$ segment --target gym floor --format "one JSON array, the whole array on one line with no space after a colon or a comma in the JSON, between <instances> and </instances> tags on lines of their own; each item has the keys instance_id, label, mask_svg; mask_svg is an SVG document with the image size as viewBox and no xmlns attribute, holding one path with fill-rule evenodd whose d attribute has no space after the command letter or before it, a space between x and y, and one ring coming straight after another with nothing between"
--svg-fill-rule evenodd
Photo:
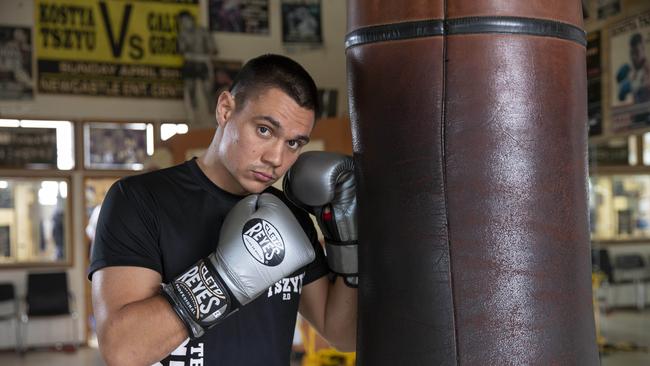
<instances>
[{"instance_id":1,"label":"gym floor","mask_svg":"<svg viewBox=\"0 0 650 366\"><path fill-rule=\"evenodd\" d=\"M650 347L650 308L644 311L628 310L615 310L602 318L602 336L606 338L607 343L618 346L619 350L601 356L601 366L633 366L650 365L650 352L635 350L633 346L644 347ZM0 352L0 365L7 366L97 366L104 365L96 348L84 347L73 353L40 350L30 351L23 357L17 356L15 352L7 351ZM298 362L290 366L299 366Z\"/></svg>"}]
</instances>

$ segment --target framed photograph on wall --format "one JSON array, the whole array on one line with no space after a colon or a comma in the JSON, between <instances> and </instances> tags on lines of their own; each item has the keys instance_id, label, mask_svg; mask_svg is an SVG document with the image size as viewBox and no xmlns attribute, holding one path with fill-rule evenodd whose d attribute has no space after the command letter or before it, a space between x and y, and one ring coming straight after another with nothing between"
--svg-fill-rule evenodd
<instances>
[{"instance_id":1,"label":"framed photograph on wall","mask_svg":"<svg viewBox=\"0 0 650 366\"><path fill-rule=\"evenodd\" d=\"M153 125L142 123L102 123L93 122L84 124L84 165L86 169L123 170L142 170L147 157L153 154Z\"/></svg>"},{"instance_id":2,"label":"framed photograph on wall","mask_svg":"<svg viewBox=\"0 0 650 366\"><path fill-rule=\"evenodd\" d=\"M611 26L609 30L610 42L609 80L610 108L612 127L615 132L650 126L650 76L650 17L650 11L623 20Z\"/></svg>"},{"instance_id":3,"label":"framed photograph on wall","mask_svg":"<svg viewBox=\"0 0 650 366\"><path fill-rule=\"evenodd\" d=\"M0 26L0 100L29 100L34 98L34 87L32 59L32 44L31 29L26 27Z\"/></svg>"},{"instance_id":4,"label":"framed photograph on wall","mask_svg":"<svg viewBox=\"0 0 650 366\"><path fill-rule=\"evenodd\" d=\"M321 9L321 0L283 0L281 4L282 28L282 39L284 43L297 43L319 45L323 44Z\"/></svg>"},{"instance_id":5,"label":"framed photograph on wall","mask_svg":"<svg viewBox=\"0 0 650 366\"><path fill-rule=\"evenodd\" d=\"M0 256L5 257L11 257L12 253L11 247L10 225L2 225L0 228Z\"/></svg>"}]
</instances>

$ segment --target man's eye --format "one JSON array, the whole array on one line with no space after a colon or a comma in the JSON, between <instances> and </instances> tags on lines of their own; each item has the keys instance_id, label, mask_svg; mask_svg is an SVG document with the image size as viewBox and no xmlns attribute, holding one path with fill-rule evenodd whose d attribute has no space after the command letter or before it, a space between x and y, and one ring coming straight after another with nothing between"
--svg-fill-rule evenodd
<instances>
[{"instance_id":1,"label":"man's eye","mask_svg":"<svg viewBox=\"0 0 650 366\"><path fill-rule=\"evenodd\" d=\"M302 146L299 141L295 140L291 140L287 142L289 147L294 150L296 150L300 148Z\"/></svg>"},{"instance_id":2,"label":"man's eye","mask_svg":"<svg viewBox=\"0 0 650 366\"><path fill-rule=\"evenodd\" d=\"M270 129L264 126L260 126L258 127L258 131L261 135L265 136L269 136L271 132Z\"/></svg>"}]
</instances>

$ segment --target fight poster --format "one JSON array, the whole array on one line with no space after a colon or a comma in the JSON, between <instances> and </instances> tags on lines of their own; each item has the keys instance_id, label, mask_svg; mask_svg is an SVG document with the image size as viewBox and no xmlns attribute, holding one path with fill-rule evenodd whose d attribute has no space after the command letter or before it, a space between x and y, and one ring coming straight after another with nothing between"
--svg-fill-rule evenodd
<instances>
[{"instance_id":1,"label":"fight poster","mask_svg":"<svg viewBox=\"0 0 650 366\"><path fill-rule=\"evenodd\" d=\"M611 67L610 92L610 98L612 118L612 126L615 131L646 126L650 125L650 11L632 18L629 18L613 26L610 30L610 63Z\"/></svg>"},{"instance_id":2,"label":"fight poster","mask_svg":"<svg viewBox=\"0 0 650 366\"><path fill-rule=\"evenodd\" d=\"M0 26L0 100L20 100L33 99L34 84L33 77L31 28L22 27Z\"/></svg>"},{"instance_id":3,"label":"fight poster","mask_svg":"<svg viewBox=\"0 0 650 366\"><path fill-rule=\"evenodd\" d=\"M35 45L38 73L38 89L40 93L125 97L183 98L183 82L181 76L183 57L179 51L177 33L182 24L176 24L183 14L197 21L199 11L198 0L35 0Z\"/></svg>"},{"instance_id":4,"label":"fight poster","mask_svg":"<svg viewBox=\"0 0 650 366\"><path fill-rule=\"evenodd\" d=\"M621 11L621 0L598 0L597 5L598 19L605 19L611 16L618 15Z\"/></svg>"},{"instance_id":5,"label":"fight poster","mask_svg":"<svg viewBox=\"0 0 650 366\"><path fill-rule=\"evenodd\" d=\"M601 86L602 86L601 77L602 72L601 67L601 33L598 31L587 34L587 63L588 103L589 136L601 135L602 131L602 109Z\"/></svg>"},{"instance_id":6,"label":"fight poster","mask_svg":"<svg viewBox=\"0 0 650 366\"><path fill-rule=\"evenodd\" d=\"M213 89L216 93L214 97L215 100L222 91L229 90L232 85L236 76L242 67L242 61L226 60L213 60L214 72L214 87Z\"/></svg>"},{"instance_id":7,"label":"fight poster","mask_svg":"<svg viewBox=\"0 0 650 366\"><path fill-rule=\"evenodd\" d=\"M264 34L269 34L269 0L209 0L208 6L209 22L209 29L212 31L239 33Z\"/></svg>"},{"instance_id":8,"label":"fight poster","mask_svg":"<svg viewBox=\"0 0 650 366\"><path fill-rule=\"evenodd\" d=\"M281 10L282 14L282 38L284 43L290 43L313 44L319 45L323 43L322 32L321 9L321 0L282 0Z\"/></svg>"}]
</instances>

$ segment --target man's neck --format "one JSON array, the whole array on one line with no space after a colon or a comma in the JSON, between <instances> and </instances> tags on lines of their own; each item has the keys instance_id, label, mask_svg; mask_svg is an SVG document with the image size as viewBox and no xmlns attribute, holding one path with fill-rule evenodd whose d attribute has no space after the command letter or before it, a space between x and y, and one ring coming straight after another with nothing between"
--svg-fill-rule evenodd
<instances>
[{"instance_id":1,"label":"man's neck","mask_svg":"<svg viewBox=\"0 0 650 366\"><path fill-rule=\"evenodd\" d=\"M225 178L230 174L217 156L212 151L210 148L203 154L197 158L197 164L201 170L211 182L224 191L237 195L243 195L247 193L229 186Z\"/></svg>"}]
</instances>

